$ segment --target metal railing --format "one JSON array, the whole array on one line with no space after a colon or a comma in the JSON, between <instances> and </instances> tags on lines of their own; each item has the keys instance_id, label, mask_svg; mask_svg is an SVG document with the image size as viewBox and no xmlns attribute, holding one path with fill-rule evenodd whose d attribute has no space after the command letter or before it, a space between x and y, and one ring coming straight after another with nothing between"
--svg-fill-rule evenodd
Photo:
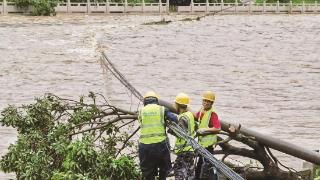
<instances>
[{"instance_id":1,"label":"metal railing","mask_svg":"<svg viewBox=\"0 0 320 180\"><path fill-rule=\"evenodd\" d=\"M194 3L192 0L189 6L178 6L177 9L178 12L192 13L200 12L209 13L213 12L230 13L299 13L320 13L320 7L317 2L313 3L307 3L293 4L292 2L286 3L266 3L267 2L259 3L250 2L243 4L237 1L234 3L224 3L223 0L218 3L211 3L207 0L207 3ZM144 0L135 3L124 0L124 2L114 2L107 0L99 2L94 2L89 0L86 2L74 2L71 0L65 0L67 1L60 2L55 9L57 13L129 13L133 12L138 13L168 13L170 8L168 0L166 3L161 3L161 0L157 3L145 3ZM14 2L7 2L6 0L2 0L0 3L0 12L1 14L21 12L21 9L17 9Z\"/></svg>"},{"instance_id":2,"label":"metal railing","mask_svg":"<svg viewBox=\"0 0 320 180\"><path fill-rule=\"evenodd\" d=\"M234 3L223 3L223 0L222 2L216 3L193 3L192 1L190 6L179 6L178 8L178 12L206 12L204 13L220 12L225 14L228 13L262 13L260 14L267 13L320 13L320 8L317 2L313 3L309 3L307 4L303 2L299 4L293 4L292 2L286 3L280 3L279 1L275 3L268 3L264 2L260 3L249 2L244 4L238 3L237 1Z\"/></svg>"}]
</instances>

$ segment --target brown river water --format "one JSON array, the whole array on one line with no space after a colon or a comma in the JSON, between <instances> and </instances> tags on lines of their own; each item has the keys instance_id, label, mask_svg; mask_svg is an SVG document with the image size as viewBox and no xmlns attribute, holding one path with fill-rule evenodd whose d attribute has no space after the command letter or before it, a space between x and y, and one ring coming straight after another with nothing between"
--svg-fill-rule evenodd
<instances>
[{"instance_id":1,"label":"brown river water","mask_svg":"<svg viewBox=\"0 0 320 180\"><path fill-rule=\"evenodd\" d=\"M205 17L199 21L178 21L188 16L181 15L161 16L144 16L132 15L128 16L78 15L60 15L56 17L42 17L0 16L0 110L11 104L19 105L33 102L34 98L41 96L48 91L63 97L76 99L81 95L86 95L90 91L98 92L105 95L113 104L136 110L137 104L128 91L100 65L98 47L102 47L110 59L134 86L143 93L150 89L157 91L164 100L173 101L176 94L182 91L190 95L192 108L196 110L201 106L200 93L205 90L213 90L216 94L215 106L221 119L228 120L264 134L290 142L311 150L320 149L320 15L226 15ZM15 142L16 134L15 129L0 127L0 155L4 155L10 143ZM281 161L288 166L299 169L302 165L302 160L278 153ZM141 25L146 22L158 21L162 18L174 21L167 25ZM0 179L15 178L11 175L1 174Z\"/></svg>"}]
</instances>

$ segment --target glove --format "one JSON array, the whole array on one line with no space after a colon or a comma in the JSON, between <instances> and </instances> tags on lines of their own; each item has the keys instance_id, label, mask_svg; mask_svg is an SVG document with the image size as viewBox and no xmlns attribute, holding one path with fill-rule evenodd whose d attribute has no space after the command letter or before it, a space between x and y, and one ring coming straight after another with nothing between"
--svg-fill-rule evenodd
<instances>
[{"instance_id":1,"label":"glove","mask_svg":"<svg viewBox=\"0 0 320 180\"><path fill-rule=\"evenodd\" d=\"M168 128L167 133L170 133L172 135L177 137L177 136L174 132L173 130L169 129Z\"/></svg>"},{"instance_id":2,"label":"glove","mask_svg":"<svg viewBox=\"0 0 320 180\"><path fill-rule=\"evenodd\" d=\"M231 132L229 133L235 133L236 132L236 128L234 126L230 126L228 130Z\"/></svg>"},{"instance_id":3,"label":"glove","mask_svg":"<svg viewBox=\"0 0 320 180\"><path fill-rule=\"evenodd\" d=\"M206 133L206 128L201 128L197 130L197 134L202 135Z\"/></svg>"}]
</instances>

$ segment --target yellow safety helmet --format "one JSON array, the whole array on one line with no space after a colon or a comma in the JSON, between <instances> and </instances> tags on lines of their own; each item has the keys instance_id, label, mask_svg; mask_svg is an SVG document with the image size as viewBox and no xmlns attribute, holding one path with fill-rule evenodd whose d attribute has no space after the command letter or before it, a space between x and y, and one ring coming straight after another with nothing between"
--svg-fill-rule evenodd
<instances>
[{"instance_id":1,"label":"yellow safety helmet","mask_svg":"<svg viewBox=\"0 0 320 180\"><path fill-rule=\"evenodd\" d=\"M159 95L157 94L153 91L148 91L144 96L144 98L153 97L159 99Z\"/></svg>"},{"instance_id":2,"label":"yellow safety helmet","mask_svg":"<svg viewBox=\"0 0 320 180\"><path fill-rule=\"evenodd\" d=\"M211 91L205 91L202 96L202 99L208 100L213 102L214 100L215 102L215 94Z\"/></svg>"},{"instance_id":3,"label":"yellow safety helmet","mask_svg":"<svg viewBox=\"0 0 320 180\"><path fill-rule=\"evenodd\" d=\"M185 105L188 105L190 100L189 96L187 94L183 93L180 93L176 96L175 101L177 104Z\"/></svg>"}]
</instances>

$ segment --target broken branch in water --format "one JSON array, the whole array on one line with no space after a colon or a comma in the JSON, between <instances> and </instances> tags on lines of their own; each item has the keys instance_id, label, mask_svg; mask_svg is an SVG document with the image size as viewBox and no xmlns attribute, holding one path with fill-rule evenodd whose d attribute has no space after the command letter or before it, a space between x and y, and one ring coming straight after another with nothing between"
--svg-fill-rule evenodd
<instances>
[{"instance_id":1,"label":"broken branch in water","mask_svg":"<svg viewBox=\"0 0 320 180\"><path fill-rule=\"evenodd\" d=\"M163 19L159 21L155 21L151 22L143 23L143 25L166 25L172 22L171 20L166 21L164 17Z\"/></svg>"}]
</instances>

